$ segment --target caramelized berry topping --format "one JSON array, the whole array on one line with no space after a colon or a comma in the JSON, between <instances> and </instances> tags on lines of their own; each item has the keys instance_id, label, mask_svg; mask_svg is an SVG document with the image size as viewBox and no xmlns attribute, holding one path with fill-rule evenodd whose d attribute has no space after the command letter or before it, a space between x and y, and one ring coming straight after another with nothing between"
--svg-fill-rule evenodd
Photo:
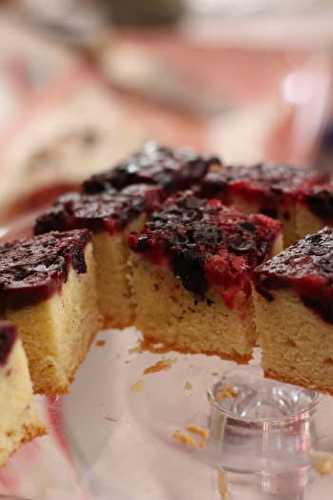
<instances>
[{"instance_id":1,"label":"caramelized berry topping","mask_svg":"<svg viewBox=\"0 0 333 500\"><path fill-rule=\"evenodd\" d=\"M314 234L307 236L258 268L255 273L255 282L258 292L269 300L274 300L274 290L290 288L296 292L305 305L311 308L326 321L333 323L333 229L325 228Z\"/></svg>"},{"instance_id":2,"label":"caramelized berry topping","mask_svg":"<svg viewBox=\"0 0 333 500\"><path fill-rule=\"evenodd\" d=\"M154 263L160 265L168 264L186 289L203 299L211 283L219 288L222 294L228 290L229 298L231 289L236 293L240 290L249 293L249 272L271 254L272 248L280 229L280 223L261 215L246 215L222 205L218 199L208 201L197 198L190 193L185 193L168 200L161 211L154 213L146 224L142 233L131 234L129 238L130 247L135 251L143 254Z\"/></svg>"},{"instance_id":3,"label":"caramelized berry topping","mask_svg":"<svg viewBox=\"0 0 333 500\"><path fill-rule=\"evenodd\" d=\"M83 183L83 191L90 194L104 192L110 189L115 189L120 190L127 186L134 184L149 184L161 186L166 192L171 193L188 188L198 181L207 173L209 166L221 163L219 159L215 157L206 157L198 155L189 150L183 149L172 149L158 144L154 142L147 142L140 151L131 156L129 159L102 173L93 176Z\"/></svg>"},{"instance_id":4,"label":"caramelized berry topping","mask_svg":"<svg viewBox=\"0 0 333 500\"><path fill-rule=\"evenodd\" d=\"M90 234L86 229L61 233L54 232L28 239L6 243L0 246L0 311L9 308L18 308L34 304L46 299L61 289L62 285L67 279L69 268L73 267L77 273L86 273L86 264L84 254L86 246L90 239Z\"/></svg>"}]
</instances>

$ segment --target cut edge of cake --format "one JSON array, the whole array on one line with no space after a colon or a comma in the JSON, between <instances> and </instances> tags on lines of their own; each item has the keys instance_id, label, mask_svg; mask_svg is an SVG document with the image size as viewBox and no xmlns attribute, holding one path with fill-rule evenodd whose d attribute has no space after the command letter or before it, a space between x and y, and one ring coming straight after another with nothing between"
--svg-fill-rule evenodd
<instances>
[{"instance_id":1,"label":"cut edge of cake","mask_svg":"<svg viewBox=\"0 0 333 500\"><path fill-rule=\"evenodd\" d=\"M95 264L92 245L88 231L84 230L78 230L65 233L52 233L52 237L57 234L74 238L83 236L84 240L83 246L77 254L74 241L72 258L77 260L77 264L84 267L84 272L79 272L69 263L66 277L60 279L61 285L43 300L39 299L36 303L26 304L21 307L6 307L2 314L4 319L8 320L18 327L29 362L30 371L35 392L49 394L62 394L67 392L78 368L86 356L93 341L102 324L97 303ZM37 237L23 241L27 244L41 237ZM48 258L47 253L41 259L40 264L43 265L44 258ZM21 241L12 243L20 245ZM51 285L53 281L52 275L50 281ZM47 239L50 235L44 235Z\"/></svg>"},{"instance_id":2,"label":"cut edge of cake","mask_svg":"<svg viewBox=\"0 0 333 500\"><path fill-rule=\"evenodd\" d=\"M332 343L333 325L333 288L329 285L333 272L333 261L331 253L333 246L333 229L326 227L316 233L307 236L258 268L255 272L255 281L254 300L257 326L262 350L262 364L265 376L284 382L327 393L333 395L333 347Z\"/></svg>"},{"instance_id":3,"label":"cut edge of cake","mask_svg":"<svg viewBox=\"0 0 333 500\"><path fill-rule=\"evenodd\" d=\"M46 428L39 418L36 410L34 406L32 384L28 368L28 364L21 340L14 325L8 322L0 321L0 328L1 347L0 378L0 398L2 410L0 421L0 466L5 465L11 455L16 451L25 443L35 438L46 434Z\"/></svg>"}]
</instances>

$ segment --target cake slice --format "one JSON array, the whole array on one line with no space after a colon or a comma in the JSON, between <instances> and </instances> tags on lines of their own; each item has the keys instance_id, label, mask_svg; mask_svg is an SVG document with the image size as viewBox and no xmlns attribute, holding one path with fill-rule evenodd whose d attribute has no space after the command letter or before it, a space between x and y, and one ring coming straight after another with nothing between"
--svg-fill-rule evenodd
<instances>
[{"instance_id":1,"label":"cake slice","mask_svg":"<svg viewBox=\"0 0 333 500\"><path fill-rule=\"evenodd\" d=\"M64 231L75 228L89 228L93 233L93 242L96 264L98 293L100 310L104 318L105 326L122 328L133 324L133 306L128 281L129 270L127 266L128 249L127 238L129 231L139 229L143 225L146 214L158 206L162 198L161 188L148 185L132 185L121 191L111 190L93 195L70 193L60 197L48 211L37 219L35 227L36 235L54 230Z\"/></svg>"},{"instance_id":2,"label":"cake slice","mask_svg":"<svg viewBox=\"0 0 333 500\"><path fill-rule=\"evenodd\" d=\"M289 165L257 164L252 166L226 166L221 171L208 173L201 182L198 195L208 198L219 198L227 205L232 205L246 213L261 213L278 219L283 223L284 245L288 246L299 239L297 223L298 204L304 190L322 181L308 169Z\"/></svg>"},{"instance_id":3,"label":"cake slice","mask_svg":"<svg viewBox=\"0 0 333 500\"><path fill-rule=\"evenodd\" d=\"M257 328L261 339L263 368L266 376L333 394L333 232L332 228L324 228L313 235L309 235L259 267L255 273L255 303Z\"/></svg>"},{"instance_id":4,"label":"cake slice","mask_svg":"<svg viewBox=\"0 0 333 500\"><path fill-rule=\"evenodd\" d=\"M251 292L251 275L254 268L281 248L281 234L279 222L262 215L247 215L226 207L218 200L200 200L189 193L185 193L168 200L162 210L153 214L142 231L129 236L133 274L133 291L136 304L136 326L142 331L147 344L162 343L165 347L183 352L213 354L240 362L247 362L250 358L256 339Z\"/></svg>"},{"instance_id":5,"label":"cake slice","mask_svg":"<svg viewBox=\"0 0 333 500\"><path fill-rule=\"evenodd\" d=\"M0 321L0 403L1 407L0 424L0 466L4 465L12 453L16 450L25 442L29 441L35 437L40 436L46 433L44 425L39 420L33 408L33 394L26 356L16 329L11 323Z\"/></svg>"},{"instance_id":6,"label":"cake slice","mask_svg":"<svg viewBox=\"0 0 333 500\"><path fill-rule=\"evenodd\" d=\"M199 155L188 149L172 149L158 144L154 142L146 142L142 149L134 154L126 160L106 171L91 177L83 183L83 190L87 193L93 194L106 191L110 189L115 189L120 190L130 185L137 184L143 184L158 185L168 194L181 190L187 189L200 180L211 169L220 167L222 162L216 157L211 157Z\"/></svg>"},{"instance_id":7,"label":"cake slice","mask_svg":"<svg viewBox=\"0 0 333 500\"><path fill-rule=\"evenodd\" d=\"M9 321L18 327L29 362L29 367L35 391L40 393L55 394L66 392L77 368L85 356L92 340L100 325L97 309L97 298L95 276L95 266L90 234L86 229L61 233L54 232L28 239L6 243L0 246L0 317Z\"/></svg>"},{"instance_id":8,"label":"cake slice","mask_svg":"<svg viewBox=\"0 0 333 500\"><path fill-rule=\"evenodd\" d=\"M325 226L333 226L333 185L329 184L322 184L313 186L305 190L302 194L298 206L296 216L296 224L298 237L300 239L309 234L316 232Z\"/></svg>"}]
</instances>

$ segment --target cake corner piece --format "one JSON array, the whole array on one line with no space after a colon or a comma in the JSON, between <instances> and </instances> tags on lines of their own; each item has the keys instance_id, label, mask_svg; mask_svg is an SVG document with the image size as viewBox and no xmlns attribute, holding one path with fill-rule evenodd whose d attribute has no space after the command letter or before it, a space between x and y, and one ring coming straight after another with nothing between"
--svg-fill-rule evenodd
<instances>
[{"instance_id":1,"label":"cake corner piece","mask_svg":"<svg viewBox=\"0 0 333 500\"><path fill-rule=\"evenodd\" d=\"M83 360L94 337L101 325L97 304L97 297L95 275L95 266L90 232L84 229L61 233L53 232L27 239L11 242L0 246L0 281L1 317L11 322L18 327L28 359L35 392L50 394L59 394L67 392L76 371Z\"/></svg>"},{"instance_id":2,"label":"cake corner piece","mask_svg":"<svg viewBox=\"0 0 333 500\"><path fill-rule=\"evenodd\" d=\"M280 249L278 242L282 236L280 223L262 215L247 215L223 206L219 200L200 200L188 192L170 199L161 211L154 213L140 233L131 234L129 238L133 271L133 290L136 303L136 326L142 331L146 343L162 343L167 347L181 352L213 354L223 358L245 363L251 359L253 346L256 340L251 293L251 273L254 266Z\"/></svg>"},{"instance_id":3,"label":"cake corner piece","mask_svg":"<svg viewBox=\"0 0 333 500\"><path fill-rule=\"evenodd\" d=\"M262 363L265 375L285 382L328 393L333 395L333 346L332 342L333 324L333 229L326 227L316 233L309 235L259 267L255 272L255 298L256 320L262 351Z\"/></svg>"}]
</instances>

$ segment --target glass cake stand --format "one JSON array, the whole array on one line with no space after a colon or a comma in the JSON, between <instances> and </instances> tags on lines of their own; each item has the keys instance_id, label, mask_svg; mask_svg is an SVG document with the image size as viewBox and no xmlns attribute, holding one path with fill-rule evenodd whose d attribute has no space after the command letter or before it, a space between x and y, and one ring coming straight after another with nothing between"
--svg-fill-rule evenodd
<instances>
[{"instance_id":1,"label":"glass cake stand","mask_svg":"<svg viewBox=\"0 0 333 500\"><path fill-rule=\"evenodd\" d=\"M69 394L52 400L39 398L40 409L50 428L49 436L36 440L22 448L0 472L0 494L32 500L240 500L298 500L332 500L333 475L319 475L313 463L319 452L333 453L333 398L322 396L292 386L264 380L255 363L245 368L213 357L195 355L139 353L135 348L140 334L132 328L124 331L102 331L79 372ZM201 437L191 434L198 446L174 439L176 431L190 436L189 426L210 430L210 438L200 447ZM169 369L144 375L144 371L162 359L170 359ZM220 397L225 389L238 397Z\"/></svg>"}]
</instances>

